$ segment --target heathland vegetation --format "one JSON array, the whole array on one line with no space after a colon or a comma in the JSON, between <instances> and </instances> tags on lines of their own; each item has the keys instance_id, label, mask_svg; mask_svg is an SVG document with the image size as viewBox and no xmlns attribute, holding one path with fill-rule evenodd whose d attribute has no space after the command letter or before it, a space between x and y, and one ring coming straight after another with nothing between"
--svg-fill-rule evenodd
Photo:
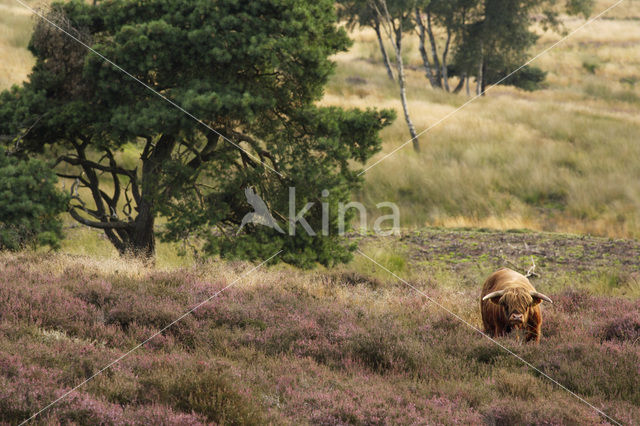
<instances>
[{"instance_id":1,"label":"heathland vegetation","mask_svg":"<svg viewBox=\"0 0 640 426\"><path fill-rule=\"evenodd\" d=\"M435 305L360 256L350 265L327 270L303 271L282 265L241 277L251 264L215 262L165 271L132 261L91 259L87 257L26 253L1 255L0 298L0 421L24 420L200 302L241 278L237 283L42 414L41 422L129 424L137 423L192 424L215 422L227 424L415 424L600 424L607 419ZM482 280L493 270L509 261L522 269L531 261L519 258L525 242L535 257L541 277L532 282L555 301L544 309L543 337L539 346L519 345L512 336L499 341L622 424L636 424L640 418L640 349L640 280L636 267L640 250L638 243L613 243L605 239L522 233L426 231L401 238L369 239L361 242L362 249L424 293L475 327L481 326L478 297Z\"/></svg>"},{"instance_id":2,"label":"heathland vegetation","mask_svg":"<svg viewBox=\"0 0 640 426\"><path fill-rule=\"evenodd\" d=\"M202 259L185 238L156 244L156 264L122 257L103 231L80 226L69 215L63 216L65 240L60 241L59 224L50 218L29 240L62 247L57 253L29 248L0 254L0 421L18 424L87 379L92 379L39 416L39 423L116 424L155 423L172 424L297 424L308 423L331 424L598 424L615 421L625 424L640 423L640 243L640 146L635 139L640 132L640 2L628 0L579 31L531 64L547 74L535 92L501 85L465 106L474 93L474 77L469 78L470 92L434 89L425 74L418 33L405 33L402 50L408 111L418 132L436 125L420 136L420 152L406 146L364 173L362 185L349 194L343 183L354 177L343 169L338 197L361 199L373 214L377 203L390 200L400 206L401 235L386 237L352 233L347 239L406 284L358 253L348 264L304 270L283 264L265 267L243 277L255 264L238 260ZM524 272L534 261L539 275L532 283L555 302L544 308L541 345L522 345L511 335L497 340L539 369L530 368L473 329L480 326L479 295L483 279L503 265ZM330 57L337 64L317 104L322 107L393 109L403 116L397 83L388 78L374 29L355 26L348 31L354 45ZM26 49L37 21L14 0L0 0L0 90L27 81L37 59ZM380 152L366 151L361 158L340 157L355 170L355 160L366 159L370 166L411 138L404 120L398 119L384 128L370 112L354 118L381 133ZM530 29L540 36L525 56L536 55L585 22L584 17L560 15L560 30L547 32L536 22ZM36 188L34 179L18 179L20 167L2 159L3 193L19 187ZM131 141L113 147L113 160L131 170L140 159L140 147ZM132 349L190 309L223 289L222 293L97 376L96 372ZM58 188L84 202L91 202L90 192L62 179ZM605 413L608 419L543 376L543 372ZM111 195L115 189L113 176L104 173L97 182ZM613 0L597 0L592 15L613 4ZM308 174L314 189L330 175ZM345 117L331 109L329 124L345 123ZM45 189L42 196L59 210L59 200ZM11 194L24 210L24 189ZM160 216L154 227L166 232L167 218ZM317 254L305 253L304 266L311 266ZM44 176L42 162L27 163ZM25 226L40 223L34 213ZM49 157L60 154L59 148L45 151ZM453 89L459 82L455 74L449 83ZM391 64L395 50L387 44ZM443 122L438 120L464 106Z\"/></svg>"}]
</instances>

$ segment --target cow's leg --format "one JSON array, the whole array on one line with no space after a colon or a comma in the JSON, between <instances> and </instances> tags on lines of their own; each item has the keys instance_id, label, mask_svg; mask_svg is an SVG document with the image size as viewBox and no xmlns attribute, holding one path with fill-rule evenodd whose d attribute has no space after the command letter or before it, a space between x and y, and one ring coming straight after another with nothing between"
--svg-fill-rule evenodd
<instances>
[{"instance_id":1,"label":"cow's leg","mask_svg":"<svg viewBox=\"0 0 640 426\"><path fill-rule=\"evenodd\" d=\"M527 335L526 340L527 342L532 341L536 344L540 342L541 333L542 319L539 310L537 310L531 315L527 324Z\"/></svg>"},{"instance_id":2,"label":"cow's leg","mask_svg":"<svg viewBox=\"0 0 640 426\"><path fill-rule=\"evenodd\" d=\"M539 342L541 334L541 324L539 323L534 325L532 324L528 325L527 328L527 333L526 340L527 342L532 341L537 344Z\"/></svg>"},{"instance_id":3,"label":"cow's leg","mask_svg":"<svg viewBox=\"0 0 640 426\"><path fill-rule=\"evenodd\" d=\"M483 323L484 333L488 335L492 336L494 332L494 328L483 318Z\"/></svg>"}]
</instances>

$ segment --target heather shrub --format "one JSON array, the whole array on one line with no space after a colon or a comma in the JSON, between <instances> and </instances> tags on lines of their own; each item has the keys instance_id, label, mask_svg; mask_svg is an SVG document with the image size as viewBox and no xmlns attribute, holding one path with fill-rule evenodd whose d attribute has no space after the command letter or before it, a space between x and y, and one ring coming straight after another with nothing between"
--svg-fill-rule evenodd
<instances>
[{"instance_id":1,"label":"heather shrub","mask_svg":"<svg viewBox=\"0 0 640 426\"><path fill-rule=\"evenodd\" d=\"M245 329L255 327L261 330L266 329L267 319L263 312L258 311L252 300L247 300L248 304L243 304L240 300L235 300L227 294L214 300L195 311L194 314L198 319L210 321L211 325L227 327L232 329L236 328ZM265 295L268 301L268 294Z\"/></svg>"},{"instance_id":2,"label":"heather shrub","mask_svg":"<svg viewBox=\"0 0 640 426\"><path fill-rule=\"evenodd\" d=\"M267 355L290 354L303 357L310 357L319 362L330 364L337 364L343 356L340 344L344 339L329 328L322 330L314 319L307 319L300 315L283 317L281 322L270 323L268 328L263 331L255 329L246 334L245 342L264 351Z\"/></svg>"},{"instance_id":3,"label":"heather shrub","mask_svg":"<svg viewBox=\"0 0 640 426\"><path fill-rule=\"evenodd\" d=\"M575 313L589 308L593 306L593 298L587 291L579 289L568 288L553 297L553 302L554 300L555 309L563 312L569 314Z\"/></svg>"},{"instance_id":4,"label":"heather shrub","mask_svg":"<svg viewBox=\"0 0 640 426\"><path fill-rule=\"evenodd\" d=\"M201 415L193 413L186 413L178 412L165 405L153 404L139 406L125 407L123 411L124 424L138 425L142 426L151 424L155 425L172 426L197 426L207 424L206 419Z\"/></svg>"},{"instance_id":5,"label":"heather shrub","mask_svg":"<svg viewBox=\"0 0 640 426\"><path fill-rule=\"evenodd\" d=\"M547 390L546 386L529 374L503 369L497 369L493 375L495 378L495 388L502 397L513 398L517 398L525 400L535 399L540 394Z\"/></svg>"},{"instance_id":6,"label":"heather shrub","mask_svg":"<svg viewBox=\"0 0 640 426\"><path fill-rule=\"evenodd\" d=\"M416 332L410 327L406 327L408 319L390 317L371 322L365 329L349 338L349 351L353 357L365 366L378 373L406 373L412 377L430 380L448 378L455 378L464 379L468 371L469 364L474 364L476 360L471 357L464 358L470 346L476 343L471 337L474 335L464 328L439 328L443 323L437 320ZM459 368L462 364L466 368Z\"/></svg>"},{"instance_id":7,"label":"heather shrub","mask_svg":"<svg viewBox=\"0 0 640 426\"><path fill-rule=\"evenodd\" d=\"M616 346L599 345L595 339L582 339L576 342L564 342L551 346L537 349L523 348L523 356L547 374L575 392L586 397L597 396L610 397L638 404L640 400L640 377L637 372L640 364L640 352L632 346Z\"/></svg>"},{"instance_id":8,"label":"heather shrub","mask_svg":"<svg viewBox=\"0 0 640 426\"><path fill-rule=\"evenodd\" d=\"M166 288L178 288L182 286L191 287L197 282L197 277L191 272L182 270L178 271L153 271L148 275L148 283L155 287Z\"/></svg>"},{"instance_id":9,"label":"heather shrub","mask_svg":"<svg viewBox=\"0 0 640 426\"><path fill-rule=\"evenodd\" d=\"M483 423L496 426L523 425L575 424L586 425L602 424L596 413L587 407L570 402L564 397L555 396L544 403L534 402L510 398L498 398L482 410L484 415Z\"/></svg>"},{"instance_id":10,"label":"heather shrub","mask_svg":"<svg viewBox=\"0 0 640 426\"><path fill-rule=\"evenodd\" d=\"M378 330L364 332L354 337L351 343L351 350L355 358L374 371L381 373L387 372L398 365L401 360L400 348L397 336L384 333Z\"/></svg>"},{"instance_id":11,"label":"heather shrub","mask_svg":"<svg viewBox=\"0 0 640 426\"><path fill-rule=\"evenodd\" d=\"M59 406L54 407L57 419L64 424L115 424L122 423L123 411L122 407L116 404L111 404L84 393L73 393L61 402Z\"/></svg>"},{"instance_id":12,"label":"heather shrub","mask_svg":"<svg viewBox=\"0 0 640 426\"><path fill-rule=\"evenodd\" d=\"M45 368L27 365L17 356L4 356L0 357L0 364L3 368L0 371L0 422L15 423L26 419L39 409L66 392L67 388L61 385L64 380L64 373L60 373L49 366ZM45 415L43 420L48 417L52 420L44 423L116 424L125 423L122 419L123 411L121 405L111 404L103 400L79 391L72 394L53 407Z\"/></svg>"},{"instance_id":13,"label":"heather shrub","mask_svg":"<svg viewBox=\"0 0 640 426\"><path fill-rule=\"evenodd\" d=\"M494 382L490 376L491 371L485 371L479 370L477 380L461 380L457 378L449 379L442 379L435 381L433 387L438 395L444 396L449 399L463 402L470 407L476 409L488 404L498 397L491 386Z\"/></svg>"},{"instance_id":14,"label":"heather shrub","mask_svg":"<svg viewBox=\"0 0 640 426\"><path fill-rule=\"evenodd\" d=\"M602 327L598 334L601 339L608 341L614 340L622 342L626 341L632 344L636 344L640 342L640 312L630 312L625 315L608 320Z\"/></svg>"},{"instance_id":15,"label":"heather shrub","mask_svg":"<svg viewBox=\"0 0 640 426\"><path fill-rule=\"evenodd\" d=\"M197 365L177 365L173 368L168 369L158 366L159 370L154 371L152 375L147 375L141 381L143 385L142 391L147 398L152 395L162 402L182 411L191 411L205 416L208 421L224 424L264 424L265 420L259 406L254 403L248 390L239 387L229 372L228 366L221 365L217 366L202 362Z\"/></svg>"},{"instance_id":16,"label":"heather shrub","mask_svg":"<svg viewBox=\"0 0 640 426\"><path fill-rule=\"evenodd\" d=\"M547 344L550 340L555 339L569 338L577 330L583 328L583 324L585 320L584 316L577 314L570 315L558 309L546 309L542 314L543 317L541 343Z\"/></svg>"},{"instance_id":17,"label":"heather shrub","mask_svg":"<svg viewBox=\"0 0 640 426\"><path fill-rule=\"evenodd\" d=\"M491 364L496 364L498 361L503 359L505 355L505 351L501 348L494 344L488 341L470 347L466 354L468 360L474 360L480 363Z\"/></svg>"},{"instance_id":18,"label":"heather shrub","mask_svg":"<svg viewBox=\"0 0 640 426\"><path fill-rule=\"evenodd\" d=\"M0 279L0 318L7 320L25 322L48 328L66 332L72 335L79 335L99 322L101 315L95 307L76 297L62 287L60 282L47 276L26 274L22 276L22 280L14 275L17 271L8 271ZM24 286L24 281L39 282L34 287Z\"/></svg>"},{"instance_id":19,"label":"heather shrub","mask_svg":"<svg viewBox=\"0 0 640 426\"><path fill-rule=\"evenodd\" d=\"M441 424L477 424L481 423L482 419L481 415L475 410L469 407L466 402L458 398L453 400L442 396L433 397L427 401L427 405L428 411L426 417L430 421ZM422 417L419 421L423 421Z\"/></svg>"},{"instance_id":20,"label":"heather shrub","mask_svg":"<svg viewBox=\"0 0 640 426\"><path fill-rule=\"evenodd\" d=\"M104 374L97 376L87 384L87 389L94 393L102 395L109 402L121 405L125 405L137 402L137 398L141 391L141 385L133 374L122 369L116 374Z\"/></svg>"},{"instance_id":21,"label":"heather shrub","mask_svg":"<svg viewBox=\"0 0 640 426\"><path fill-rule=\"evenodd\" d=\"M338 284L350 286L363 285L375 290L383 286L383 282L379 279L375 277L368 276L355 271L345 271L335 275L335 279Z\"/></svg>"},{"instance_id":22,"label":"heather shrub","mask_svg":"<svg viewBox=\"0 0 640 426\"><path fill-rule=\"evenodd\" d=\"M112 294L112 286L110 282L103 279L94 279L85 283L84 285L77 287L75 294L82 300L99 308L103 308L116 297Z\"/></svg>"},{"instance_id":23,"label":"heather shrub","mask_svg":"<svg viewBox=\"0 0 640 426\"><path fill-rule=\"evenodd\" d=\"M385 286L374 289L367 284L337 285L335 278L316 273L285 272L262 273L257 279L227 290L85 385L75 397L42 417L43 422L135 424L144 419L162 424L232 423L417 424L427 421L437 424L587 424L599 421L598 416L496 345L404 287ZM5 274L0 275L0 422L29 415L139 343L226 284L203 280L211 271L187 270L183 282L179 272L107 273L66 260L54 274L41 272L32 262L48 261L39 256L0 257ZM512 335L497 340L558 381L625 423L634 423L640 416L639 347L628 337L636 328L635 301L567 291L550 295L557 304L544 308L543 340L539 346L519 343ZM458 289L444 287L430 288L428 293L474 324L478 321L476 286Z\"/></svg>"},{"instance_id":24,"label":"heather shrub","mask_svg":"<svg viewBox=\"0 0 640 426\"><path fill-rule=\"evenodd\" d=\"M63 424L90 424L113 425L143 425L150 424L173 425L201 425L206 424L205 418L193 413L178 413L166 405L154 404L124 407L118 404L112 404L83 393L74 393L50 409L52 410L44 415L51 418L52 422L59 422Z\"/></svg>"},{"instance_id":25,"label":"heather shrub","mask_svg":"<svg viewBox=\"0 0 640 426\"><path fill-rule=\"evenodd\" d=\"M34 408L43 404L55 396L54 391L59 375L57 371L35 366L25 365L20 357L0 351L0 422L8 422L26 419Z\"/></svg>"},{"instance_id":26,"label":"heather shrub","mask_svg":"<svg viewBox=\"0 0 640 426\"><path fill-rule=\"evenodd\" d=\"M624 401L600 398L593 401L602 408L605 413L617 421L622 424L637 424L640 417L640 406Z\"/></svg>"},{"instance_id":27,"label":"heather shrub","mask_svg":"<svg viewBox=\"0 0 640 426\"><path fill-rule=\"evenodd\" d=\"M106 324L117 324L126 330L134 322L140 325L159 329L167 325L180 316L183 312L187 310L173 301L166 299L161 299L146 295L139 295L125 294L117 299L108 309L106 316Z\"/></svg>"},{"instance_id":28,"label":"heather shrub","mask_svg":"<svg viewBox=\"0 0 640 426\"><path fill-rule=\"evenodd\" d=\"M438 328L439 321L426 320L419 315L404 314L397 311L386 315L365 321L363 330L349 337L350 345L350 351L356 359L372 370L383 373L390 371L405 372L417 377L434 377L447 374L450 370L450 360L447 356L444 342L448 341L453 337L448 332Z\"/></svg>"}]
</instances>

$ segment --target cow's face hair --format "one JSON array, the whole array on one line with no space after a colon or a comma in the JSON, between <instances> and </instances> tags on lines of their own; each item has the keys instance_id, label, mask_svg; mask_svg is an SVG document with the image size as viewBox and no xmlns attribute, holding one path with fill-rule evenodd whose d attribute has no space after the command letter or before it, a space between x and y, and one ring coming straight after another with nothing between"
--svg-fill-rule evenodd
<instances>
[{"instance_id":1,"label":"cow's face hair","mask_svg":"<svg viewBox=\"0 0 640 426\"><path fill-rule=\"evenodd\" d=\"M527 324L529 318L530 310L544 300L552 302L547 296L537 292L530 292L522 288L512 288L491 293L485 296L482 300L488 300L500 306L503 310L505 316L511 326L522 326Z\"/></svg>"}]
</instances>

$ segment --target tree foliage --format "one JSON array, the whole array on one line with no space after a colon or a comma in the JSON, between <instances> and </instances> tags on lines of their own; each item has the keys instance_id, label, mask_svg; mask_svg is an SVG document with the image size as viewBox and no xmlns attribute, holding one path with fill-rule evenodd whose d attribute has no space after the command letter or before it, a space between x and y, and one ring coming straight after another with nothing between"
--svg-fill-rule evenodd
<instances>
[{"instance_id":1,"label":"tree foliage","mask_svg":"<svg viewBox=\"0 0 640 426\"><path fill-rule=\"evenodd\" d=\"M240 235L234 235L245 213L252 211L244 198L244 188L254 188L283 227L287 227L289 187L295 187L298 210L308 202L316 202L305 218L316 231L321 220L320 193L328 189L327 203L334 207L360 185L356 163L363 163L381 148L378 132L394 118L392 111L365 111L315 106L335 65L327 58L351 45L345 31L338 28L332 1L262 0L241 3L234 0L109 0L91 6L79 0L53 4L48 18L144 83L145 87L45 22L38 22L30 47L37 60L29 82L2 95L0 102L0 124L17 131L39 118L24 140L25 148L36 153L49 149L58 153L56 170L60 176L74 180L87 196L74 199L70 212L78 222L101 229L119 251L153 256L155 220L160 215L168 220L161 233L167 240L182 241L197 236L207 252L233 257L261 258L283 249L286 261L307 266L316 262L328 264L349 259L349 251L336 234L337 208L330 209L330 235L309 236L300 228L292 237L258 225L245 227ZM135 150L139 159L126 161L123 150Z\"/></svg>"},{"instance_id":2,"label":"tree foliage","mask_svg":"<svg viewBox=\"0 0 640 426\"><path fill-rule=\"evenodd\" d=\"M50 166L37 159L20 159L15 156L9 156L4 148L0 147L0 250L17 250L29 247L34 248L40 245L48 245L53 248L58 248L62 235L62 222L59 215L66 210L68 197L58 190L55 185L57 179Z\"/></svg>"},{"instance_id":3,"label":"tree foliage","mask_svg":"<svg viewBox=\"0 0 640 426\"><path fill-rule=\"evenodd\" d=\"M478 83L478 89L481 93L487 85L498 82L526 62L530 49L538 37L531 27L538 21L543 27L557 29L561 27L558 17L560 13L589 16L594 0L416 0L410 1L387 2L397 15L411 13L416 25L405 25L406 30L416 30L420 41L419 47L426 75L432 87L456 91L461 90L463 80L475 76ZM341 0L342 18L351 24L357 23L371 26L375 24L371 19L371 6L374 0ZM505 78L500 84L512 85L528 90L539 88L546 74L537 67L529 66L518 72L522 75ZM450 89L448 79L454 76L459 78L457 87ZM357 18L347 16L356 13Z\"/></svg>"}]
</instances>

